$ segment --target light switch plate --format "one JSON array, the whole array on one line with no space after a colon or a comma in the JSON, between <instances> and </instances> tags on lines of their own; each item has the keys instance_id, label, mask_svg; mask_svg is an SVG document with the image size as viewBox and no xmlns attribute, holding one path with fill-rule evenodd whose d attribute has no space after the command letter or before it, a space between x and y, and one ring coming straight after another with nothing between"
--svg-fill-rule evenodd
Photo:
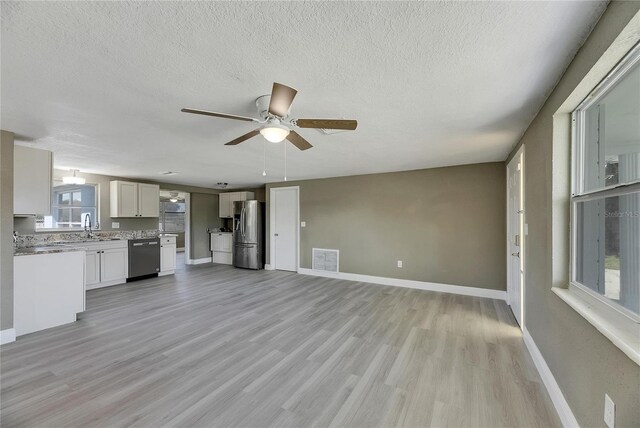
<instances>
[{"instance_id":1,"label":"light switch plate","mask_svg":"<svg viewBox=\"0 0 640 428\"><path fill-rule=\"evenodd\" d=\"M402 268L403 267L403 263L402 260L398 260L397 262L397 266L398 268Z\"/></svg>"},{"instance_id":2,"label":"light switch plate","mask_svg":"<svg viewBox=\"0 0 640 428\"><path fill-rule=\"evenodd\" d=\"M304 228L305 226L306 228L306 223L305 221L301 221L301 222L300 226Z\"/></svg>"},{"instance_id":3,"label":"light switch plate","mask_svg":"<svg viewBox=\"0 0 640 428\"><path fill-rule=\"evenodd\" d=\"M120 225L119 226L119 222L112 222L112 229L119 229Z\"/></svg>"},{"instance_id":4,"label":"light switch plate","mask_svg":"<svg viewBox=\"0 0 640 428\"><path fill-rule=\"evenodd\" d=\"M528 225L526 222L524 225L524 234L525 236L528 235Z\"/></svg>"},{"instance_id":5,"label":"light switch plate","mask_svg":"<svg viewBox=\"0 0 640 428\"><path fill-rule=\"evenodd\" d=\"M607 394L605 394L604 418L605 424L610 428L615 428L615 404Z\"/></svg>"}]
</instances>

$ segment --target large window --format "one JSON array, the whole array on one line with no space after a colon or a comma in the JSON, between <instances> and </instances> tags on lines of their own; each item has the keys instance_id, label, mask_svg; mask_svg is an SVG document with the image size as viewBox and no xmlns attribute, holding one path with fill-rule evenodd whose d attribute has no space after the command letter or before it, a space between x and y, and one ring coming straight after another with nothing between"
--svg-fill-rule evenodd
<instances>
[{"instance_id":1,"label":"large window","mask_svg":"<svg viewBox=\"0 0 640 428\"><path fill-rule=\"evenodd\" d=\"M640 310L640 46L637 46L573 113L574 135L573 161L572 224L573 239L572 252L573 263L572 283L637 321Z\"/></svg>"},{"instance_id":2,"label":"large window","mask_svg":"<svg viewBox=\"0 0 640 428\"><path fill-rule=\"evenodd\" d=\"M97 185L93 184L76 185L70 184L56 183L53 188L52 195L52 200L51 215L36 217L36 229L42 230L53 229L64 229L79 230L84 228L90 221L93 229L98 228L97 214L98 210L97 201Z\"/></svg>"}]
</instances>

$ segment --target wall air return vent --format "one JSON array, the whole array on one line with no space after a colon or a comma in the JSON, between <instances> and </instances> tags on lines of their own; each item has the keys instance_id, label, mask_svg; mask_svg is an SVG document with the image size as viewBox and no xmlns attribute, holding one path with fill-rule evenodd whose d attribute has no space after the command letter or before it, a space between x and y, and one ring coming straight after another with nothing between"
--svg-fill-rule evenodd
<instances>
[{"instance_id":1,"label":"wall air return vent","mask_svg":"<svg viewBox=\"0 0 640 428\"><path fill-rule=\"evenodd\" d=\"M337 273L339 268L339 250L331 249L327 249L313 248L312 253L313 258L312 265L312 269L320 271L332 272Z\"/></svg>"}]
</instances>

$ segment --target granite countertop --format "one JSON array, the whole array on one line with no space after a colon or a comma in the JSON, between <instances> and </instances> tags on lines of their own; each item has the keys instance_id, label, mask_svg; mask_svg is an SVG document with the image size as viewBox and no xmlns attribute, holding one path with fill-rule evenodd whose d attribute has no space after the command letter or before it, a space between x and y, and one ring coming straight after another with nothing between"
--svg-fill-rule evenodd
<instances>
[{"instance_id":1,"label":"granite countertop","mask_svg":"<svg viewBox=\"0 0 640 428\"><path fill-rule=\"evenodd\" d=\"M14 256L34 255L47 254L67 252L80 251L84 251L87 249L83 247L61 244L54 245L40 246L21 248L14 249Z\"/></svg>"},{"instance_id":2,"label":"granite countertop","mask_svg":"<svg viewBox=\"0 0 640 428\"><path fill-rule=\"evenodd\" d=\"M55 241L40 245L18 248L14 248L14 256L45 254L78 251L86 251L87 247L82 244L98 242L108 242L128 240L124 238L88 238L83 240L77 240L69 241L65 240L59 241Z\"/></svg>"}]
</instances>

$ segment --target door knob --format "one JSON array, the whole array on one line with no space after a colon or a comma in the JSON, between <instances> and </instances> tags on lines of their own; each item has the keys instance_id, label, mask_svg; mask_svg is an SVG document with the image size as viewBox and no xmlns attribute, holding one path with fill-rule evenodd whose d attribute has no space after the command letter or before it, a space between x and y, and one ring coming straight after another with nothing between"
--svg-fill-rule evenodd
<instances>
[{"instance_id":1,"label":"door knob","mask_svg":"<svg viewBox=\"0 0 640 428\"><path fill-rule=\"evenodd\" d=\"M520 257L520 252L515 252L510 255L517 257Z\"/></svg>"}]
</instances>

